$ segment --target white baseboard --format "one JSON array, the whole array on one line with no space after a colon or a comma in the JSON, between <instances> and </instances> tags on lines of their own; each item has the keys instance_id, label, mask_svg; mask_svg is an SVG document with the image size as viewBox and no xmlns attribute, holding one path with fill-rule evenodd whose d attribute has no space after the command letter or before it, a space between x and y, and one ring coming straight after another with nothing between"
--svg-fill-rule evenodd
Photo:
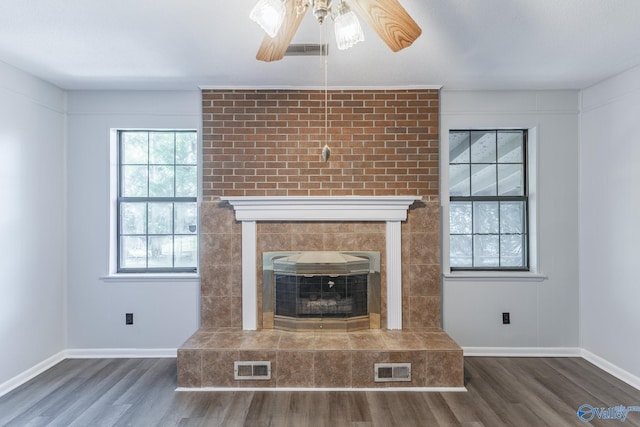
<instances>
[{"instance_id":1,"label":"white baseboard","mask_svg":"<svg viewBox=\"0 0 640 427\"><path fill-rule=\"evenodd\" d=\"M500 357L582 357L582 353L580 348L575 347L462 347L464 356Z\"/></svg>"},{"instance_id":2,"label":"white baseboard","mask_svg":"<svg viewBox=\"0 0 640 427\"><path fill-rule=\"evenodd\" d=\"M636 376L606 360L599 356L584 349L582 349L582 357L586 360L608 373L635 388L640 390L640 377Z\"/></svg>"},{"instance_id":3,"label":"white baseboard","mask_svg":"<svg viewBox=\"0 0 640 427\"><path fill-rule=\"evenodd\" d=\"M174 390L177 392L243 392L251 391L268 392L350 392L395 392L399 391L404 392L437 392L441 393L458 392L467 392L466 387L388 387L366 388L324 388L320 387L316 388L299 387L301 388L291 387L213 387L191 388L179 387Z\"/></svg>"},{"instance_id":4,"label":"white baseboard","mask_svg":"<svg viewBox=\"0 0 640 427\"><path fill-rule=\"evenodd\" d=\"M0 385L0 397L4 395L27 382L38 375L54 366L66 358L66 351L62 351L48 358L29 369L1 384Z\"/></svg>"},{"instance_id":5,"label":"white baseboard","mask_svg":"<svg viewBox=\"0 0 640 427\"><path fill-rule=\"evenodd\" d=\"M173 348L167 349L149 349L127 348L97 348L95 349L68 349L66 352L66 358L73 359L115 358L177 358L177 349Z\"/></svg>"}]
</instances>

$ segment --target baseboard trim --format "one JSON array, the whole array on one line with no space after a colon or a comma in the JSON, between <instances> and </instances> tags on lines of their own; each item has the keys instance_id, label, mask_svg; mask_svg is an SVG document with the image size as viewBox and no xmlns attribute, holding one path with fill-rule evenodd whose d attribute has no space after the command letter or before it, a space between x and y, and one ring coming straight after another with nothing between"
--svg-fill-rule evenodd
<instances>
[{"instance_id":1,"label":"baseboard trim","mask_svg":"<svg viewBox=\"0 0 640 427\"><path fill-rule=\"evenodd\" d=\"M96 349L68 349L66 352L66 358L73 359L85 359L100 358L177 358L177 349L148 349L126 348L98 348Z\"/></svg>"},{"instance_id":2,"label":"baseboard trim","mask_svg":"<svg viewBox=\"0 0 640 427\"><path fill-rule=\"evenodd\" d=\"M582 352L580 348L575 347L462 347L464 356L491 357L582 357Z\"/></svg>"},{"instance_id":3,"label":"baseboard trim","mask_svg":"<svg viewBox=\"0 0 640 427\"><path fill-rule=\"evenodd\" d=\"M583 348L581 352L583 358L611 375L639 390L640 390L640 377L636 376L599 356Z\"/></svg>"},{"instance_id":4,"label":"baseboard trim","mask_svg":"<svg viewBox=\"0 0 640 427\"><path fill-rule=\"evenodd\" d=\"M1 397L20 386L24 384L33 378L54 366L62 361L66 358L66 352L64 350L50 357L30 368L18 375L1 384L0 385L0 397Z\"/></svg>"},{"instance_id":5,"label":"baseboard trim","mask_svg":"<svg viewBox=\"0 0 640 427\"><path fill-rule=\"evenodd\" d=\"M294 387L211 387L191 388L179 387L174 390L177 392L250 392L248 391L272 392L342 392L346 391L351 392L399 392L436 392L440 393L457 392L467 392L466 387L389 387L367 388L312 388L302 387L298 388Z\"/></svg>"}]
</instances>

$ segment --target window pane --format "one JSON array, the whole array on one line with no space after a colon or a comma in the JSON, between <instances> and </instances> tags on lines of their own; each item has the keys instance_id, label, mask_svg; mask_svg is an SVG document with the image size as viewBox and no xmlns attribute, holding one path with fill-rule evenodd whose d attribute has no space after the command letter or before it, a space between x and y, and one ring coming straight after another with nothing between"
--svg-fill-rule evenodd
<instances>
[{"instance_id":1,"label":"window pane","mask_svg":"<svg viewBox=\"0 0 640 427\"><path fill-rule=\"evenodd\" d=\"M450 207L450 234L472 234L472 202L451 202Z\"/></svg>"},{"instance_id":2,"label":"window pane","mask_svg":"<svg viewBox=\"0 0 640 427\"><path fill-rule=\"evenodd\" d=\"M146 165L148 162L148 134L145 132L126 132L122 134L122 145L121 156L122 154L121 163L124 164L141 164Z\"/></svg>"},{"instance_id":3,"label":"window pane","mask_svg":"<svg viewBox=\"0 0 640 427\"><path fill-rule=\"evenodd\" d=\"M525 265L525 253L524 249L525 245L525 235L504 235L500 238L501 249L500 247L501 255L501 266L506 267L521 267Z\"/></svg>"},{"instance_id":4,"label":"window pane","mask_svg":"<svg viewBox=\"0 0 640 427\"><path fill-rule=\"evenodd\" d=\"M173 236L149 236L149 268L173 268Z\"/></svg>"},{"instance_id":5,"label":"window pane","mask_svg":"<svg viewBox=\"0 0 640 427\"><path fill-rule=\"evenodd\" d=\"M149 203L149 234L173 234L173 203Z\"/></svg>"},{"instance_id":6,"label":"window pane","mask_svg":"<svg viewBox=\"0 0 640 427\"><path fill-rule=\"evenodd\" d=\"M148 174L148 170L147 166L122 166L122 170L121 195L124 197L147 197Z\"/></svg>"},{"instance_id":7,"label":"window pane","mask_svg":"<svg viewBox=\"0 0 640 427\"><path fill-rule=\"evenodd\" d=\"M499 266L499 236L495 235L474 235L474 267L495 267Z\"/></svg>"},{"instance_id":8,"label":"window pane","mask_svg":"<svg viewBox=\"0 0 640 427\"><path fill-rule=\"evenodd\" d=\"M471 131L471 163L496 163L496 131Z\"/></svg>"},{"instance_id":9,"label":"window pane","mask_svg":"<svg viewBox=\"0 0 640 427\"><path fill-rule=\"evenodd\" d=\"M193 166L176 166L176 197L197 197L197 167Z\"/></svg>"},{"instance_id":10,"label":"window pane","mask_svg":"<svg viewBox=\"0 0 640 427\"><path fill-rule=\"evenodd\" d=\"M521 131L499 131L497 139L498 147L498 163L524 163L523 154L524 133Z\"/></svg>"},{"instance_id":11,"label":"window pane","mask_svg":"<svg viewBox=\"0 0 640 427\"><path fill-rule=\"evenodd\" d=\"M194 132L180 132L176 134L176 164L189 165L197 165L197 134Z\"/></svg>"},{"instance_id":12,"label":"window pane","mask_svg":"<svg viewBox=\"0 0 640 427\"><path fill-rule=\"evenodd\" d=\"M197 232L197 203L175 203L175 227L174 234L193 234Z\"/></svg>"},{"instance_id":13,"label":"window pane","mask_svg":"<svg viewBox=\"0 0 640 427\"><path fill-rule=\"evenodd\" d=\"M470 161L469 131L464 131L460 132L452 131L449 135L449 163L469 163Z\"/></svg>"},{"instance_id":14,"label":"window pane","mask_svg":"<svg viewBox=\"0 0 640 427\"><path fill-rule=\"evenodd\" d=\"M146 268L147 259L146 258L147 254L146 237L136 237L122 236L120 239L121 248L120 249L120 268Z\"/></svg>"},{"instance_id":15,"label":"window pane","mask_svg":"<svg viewBox=\"0 0 640 427\"><path fill-rule=\"evenodd\" d=\"M525 224L525 202L500 202L500 232L503 234L518 234L525 233L526 229Z\"/></svg>"},{"instance_id":16,"label":"window pane","mask_svg":"<svg viewBox=\"0 0 640 427\"><path fill-rule=\"evenodd\" d=\"M470 165L450 165L449 168L450 196L470 196Z\"/></svg>"},{"instance_id":17,"label":"window pane","mask_svg":"<svg viewBox=\"0 0 640 427\"><path fill-rule=\"evenodd\" d=\"M171 166L151 166L149 169L149 197L174 197L174 168Z\"/></svg>"},{"instance_id":18,"label":"window pane","mask_svg":"<svg viewBox=\"0 0 640 427\"><path fill-rule=\"evenodd\" d=\"M473 202L474 212L473 211L474 226L474 234L499 234L499 206L498 202Z\"/></svg>"},{"instance_id":19,"label":"window pane","mask_svg":"<svg viewBox=\"0 0 640 427\"><path fill-rule=\"evenodd\" d=\"M524 195L524 169L523 165L511 164L500 164L498 167L498 194L502 196L520 196Z\"/></svg>"},{"instance_id":20,"label":"window pane","mask_svg":"<svg viewBox=\"0 0 640 427\"><path fill-rule=\"evenodd\" d=\"M125 235L142 234L146 234L147 216L147 207L146 203L121 203L120 208L121 212L120 221L121 234Z\"/></svg>"},{"instance_id":21,"label":"window pane","mask_svg":"<svg viewBox=\"0 0 640 427\"><path fill-rule=\"evenodd\" d=\"M496 164L487 165L483 164L478 165L474 164L471 167L471 196L495 196L497 192L496 171Z\"/></svg>"},{"instance_id":22,"label":"window pane","mask_svg":"<svg viewBox=\"0 0 640 427\"><path fill-rule=\"evenodd\" d=\"M150 155L149 164L174 164L175 155L174 148L174 132L165 132L161 133L153 132L150 135L149 147Z\"/></svg>"},{"instance_id":23,"label":"window pane","mask_svg":"<svg viewBox=\"0 0 640 427\"><path fill-rule=\"evenodd\" d=\"M452 235L450 238L450 265L453 267L473 267L473 243L471 235Z\"/></svg>"},{"instance_id":24,"label":"window pane","mask_svg":"<svg viewBox=\"0 0 640 427\"><path fill-rule=\"evenodd\" d=\"M175 267L197 267L197 236L175 236Z\"/></svg>"}]
</instances>

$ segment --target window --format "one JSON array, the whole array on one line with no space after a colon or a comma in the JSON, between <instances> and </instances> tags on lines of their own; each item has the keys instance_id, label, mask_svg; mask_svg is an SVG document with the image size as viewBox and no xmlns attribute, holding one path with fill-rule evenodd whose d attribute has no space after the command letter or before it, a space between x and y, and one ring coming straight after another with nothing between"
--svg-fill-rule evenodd
<instances>
[{"instance_id":1,"label":"window","mask_svg":"<svg viewBox=\"0 0 640 427\"><path fill-rule=\"evenodd\" d=\"M197 165L197 132L191 131L119 130L117 134L118 152L117 234L117 272L122 273L153 272L195 272L197 267L197 226L198 222L197 207L198 182Z\"/></svg>"},{"instance_id":2,"label":"window","mask_svg":"<svg viewBox=\"0 0 640 427\"><path fill-rule=\"evenodd\" d=\"M452 270L529 270L528 227L527 150L527 130L450 130L449 135L449 180L450 266Z\"/></svg>"}]
</instances>

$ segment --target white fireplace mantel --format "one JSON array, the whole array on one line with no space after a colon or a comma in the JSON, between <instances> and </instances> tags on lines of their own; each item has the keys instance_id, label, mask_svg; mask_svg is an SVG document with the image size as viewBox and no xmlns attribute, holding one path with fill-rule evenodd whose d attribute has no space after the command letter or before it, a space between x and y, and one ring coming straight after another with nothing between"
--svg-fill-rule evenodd
<instances>
[{"instance_id":1,"label":"white fireplace mantel","mask_svg":"<svg viewBox=\"0 0 640 427\"><path fill-rule=\"evenodd\" d=\"M331 197L227 197L221 199L227 201L234 207L236 214L236 219L240 221L402 221L406 220L408 207L422 197L416 196L381 196L377 197L355 196Z\"/></svg>"},{"instance_id":2,"label":"white fireplace mantel","mask_svg":"<svg viewBox=\"0 0 640 427\"><path fill-rule=\"evenodd\" d=\"M409 207L417 200L421 200L420 196L359 196L315 197L270 197L266 196L250 197L224 197L220 200L229 202L233 206L237 220L242 222L242 286L243 330L257 330L257 286L256 257L257 221L379 221L386 222L386 246L387 308L387 329L402 329L401 222L406 220Z\"/></svg>"}]
</instances>

